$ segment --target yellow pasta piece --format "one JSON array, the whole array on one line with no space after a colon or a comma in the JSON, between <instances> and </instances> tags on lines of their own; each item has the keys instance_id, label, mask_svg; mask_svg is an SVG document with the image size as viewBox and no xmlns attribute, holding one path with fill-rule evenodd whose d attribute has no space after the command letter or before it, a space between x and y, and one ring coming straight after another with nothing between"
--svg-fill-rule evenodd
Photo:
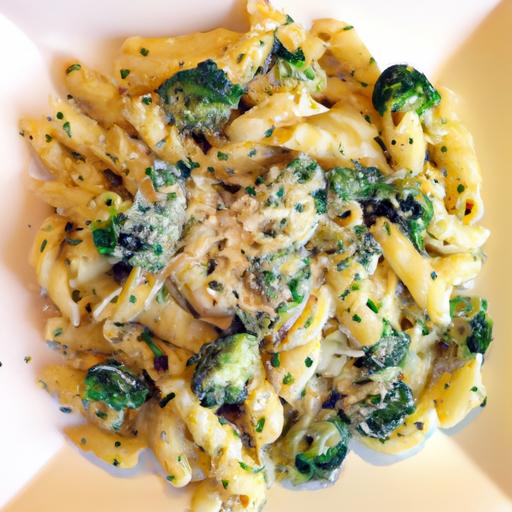
<instances>
[{"instance_id":1,"label":"yellow pasta piece","mask_svg":"<svg viewBox=\"0 0 512 512\"><path fill-rule=\"evenodd\" d=\"M164 113L162 109L158 104L157 94L149 94L132 98L128 97L124 98L124 105L123 114L128 121L134 126L140 136L156 155L165 160L173 163L179 160L186 160L187 156L187 152L184 143L181 139L176 127L168 124ZM150 103L146 102L149 98Z\"/></svg>"},{"instance_id":2,"label":"yellow pasta piece","mask_svg":"<svg viewBox=\"0 0 512 512\"><path fill-rule=\"evenodd\" d=\"M191 512L220 512L222 508L222 498L219 484L214 479L206 479L198 485L194 491L191 502Z\"/></svg>"},{"instance_id":3,"label":"yellow pasta piece","mask_svg":"<svg viewBox=\"0 0 512 512\"><path fill-rule=\"evenodd\" d=\"M72 350L80 351L93 350L93 351L107 354L111 352L112 348L103 335L103 325L100 323L82 323L79 327L75 327L70 324L69 320L63 317L54 317L47 320L45 328L45 340L58 343Z\"/></svg>"},{"instance_id":4,"label":"yellow pasta piece","mask_svg":"<svg viewBox=\"0 0 512 512\"><path fill-rule=\"evenodd\" d=\"M61 209L69 216L74 216L76 207L87 206L91 200L95 197L95 194L76 186L67 186L63 183L59 181L49 181L37 180L32 178L31 183L33 191L44 201L53 207Z\"/></svg>"},{"instance_id":5,"label":"yellow pasta piece","mask_svg":"<svg viewBox=\"0 0 512 512\"><path fill-rule=\"evenodd\" d=\"M276 9L271 5L271 3L265 0L247 0L247 9L251 30L262 30L269 31L275 29L287 21L286 16L283 12Z\"/></svg>"},{"instance_id":6,"label":"yellow pasta piece","mask_svg":"<svg viewBox=\"0 0 512 512\"><path fill-rule=\"evenodd\" d=\"M189 482L203 479L209 474L210 461L208 455L201 451L189 437L189 433L185 424L169 406L161 407L155 402L150 405L144 417L149 445L164 470L166 479L173 486L178 488L186 486Z\"/></svg>"},{"instance_id":7,"label":"yellow pasta piece","mask_svg":"<svg viewBox=\"0 0 512 512\"><path fill-rule=\"evenodd\" d=\"M149 332L142 325L131 323L124 324L110 320L106 320L103 326L103 335L110 345L110 349L130 366L145 370L150 376L155 381L167 374L173 375L177 376L183 374L186 368L186 364L192 353L183 349L171 346ZM155 369L155 357L154 346L163 355L167 356L168 370L163 371Z\"/></svg>"},{"instance_id":8,"label":"yellow pasta piece","mask_svg":"<svg viewBox=\"0 0 512 512\"><path fill-rule=\"evenodd\" d=\"M374 139L378 136L377 127L367 122L358 110L349 104L342 101L333 106L329 111L318 115L309 117L293 126L275 129L271 137L264 139L264 142L283 146L290 149L298 151L305 150L323 166L327 168L338 166L352 167L352 160L357 160L366 166L376 166L384 172L390 172L381 148Z\"/></svg>"},{"instance_id":9,"label":"yellow pasta piece","mask_svg":"<svg viewBox=\"0 0 512 512\"><path fill-rule=\"evenodd\" d=\"M75 426L67 427L64 432L74 444L80 449L87 452L91 452L100 459L107 463L123 469L129 469L135 467L138 463L140 454L146 447L147 440L141 435L131 438L104 431L90 424L84 424Z\"/></svg>"},{"instance_id":10,"label":"yellow pasta piece","mask_svg":"<svg viewBox=\"0 0 512 512\"><path fill-rule=\"evenodd\" d=\"M220 28L208 32L191 34L181 36L161 38L152 38L132 37L125 40L121 49L121 55L116 61L114 66L116 78L122 87L126 87L131 96L149 93L156 89L160 84L180 70L195 67L198 63L208 59L216 60L221 57L226 50L241 38L241 34L225 29ZM121 70L130 71L123 80ZM149 53L145 56L140 53L143 48Z\"/></svg>"},{"instance_id":11,"label":"yellow pasta piece","mask_svg":"<svg viewBox=\"0 0 512 512\"><path fill-rule=\"evenodd\" d=\"M417 174L423 169L427 145L420 118L416 112L408 112L404 113L399 121L395 125L394 114L388 111L384 113L382 121L383 129L382 133L384 142L393 160L393 167L398 170L405 169Z\"/></svg>"},{"instance_id":12,"label":"yellow pasta piece","mask_svg":"<svg viewBox=\"0 0 512 512\"><path fill-rule=\"evenodd\" d=\"M243 453L242 441L232 433L230 426L220 424L216 415L209 409L200 406L198 400L184 381L179 379L174 379L159 382L162 393L168 394L172 392L176 395L167 406L173 408L185 422L195 442L209 454L212 459L212 465L215 469L214 474L218 482L227 481L228 485L226 489L229 495L237 498L245 506L246 510L257 512L265 501L265 484L262 472L255 471L255 463L248 455Z\"/></svg>"},{"instance_id":13,"label":"yellow pasta piece","mask_svg":"<svg viewBox=\"0 0 512 512\"><path fill-rule=\"evenodd\" d=\"M415 412L406 418L405 422L392 433L388 439L383 442L379 440L364 436L359 436L359 440L365 445L375 451L389 455L396 455L403 454L418 447L425 441L427 437L438 424L436 412L430 399L423 398L417 403Z\"/></svg>"},{"instance_id":14,"label":"yellow pasta piece","mask_svg":"<svg viewBox=\"0 0 512 512\"><path fill-rule=\"evenodd\" d=\"M450 428L454 426L464 419L471 410L481 405L486 396L486 390L481 379L481 372L482 356L479 354L472 358L461 367L449 372L443 373L435 383L431 389L427 391L427 395L434 404L439 420L440 426L444 428Z\"/></svg>"},{"instance_id":15,"label":"yellow pasta piece","mask_svg":"<svg viewBox=\"0 0 512 512\"><path fill-rule=\"evenodd\" d=\"M224 70L232 82L245 84L253 78L258 69L264 66L267 59L272 50L274 42L274 36L272 32L266 33L256 33L254 34L250 32L226 48L224 54L217 61L217 65Z\"/></svg>"},{"instance_id":16,"label":"yellow pasta piece","mask_svg":"<svg viewBox=\"0 0 512 512\"><path fill-rule=\"evenodd\" d=\"M64 82L71 95L78 101L86 114L97 120L106 127L110 127L114 124L120 125L124 128L129 128L129 126L123 118L122 113L123 105L122 98L117 87L113 81L101 73L75 61L76 62L69 62L64 77Z\"/></svg>"},{"instance_id":17,"label":"yellow pasta piece","mask_svg":"<svg viewBox=\"0 0 512 512\"><path fill-rule=\"evenodd\" d=\"M307 343L290 350L279 353L280 365L276 368L267 366L268 378L276 391L284 400L293 405L301 398L301 395L308 381L314 374L320 358L320 336Z\"/></svg>"},{"instance_id":18,"label":"yellow pasta piece","mask_svg":"<svg viewBox=\"0 0 512 512\"><path fill-rule=\"evenodd\" d=\"M429 128L429 133L435 143L432 147L432 156L439 168L446 169L446 204L448 212L456 214L466 224L473 224L482 218L484 211L480 190L482 178L474 147L473 138L467 129L461 122L454 108L455 100L454 93L446 88L439 88L442 99L440 104L433 112L433 121Z\"/></svg>"},{"instance_id":19,"label":"yellow pasta piece","mask_svg":"<svg viewBox=\"0 0 512 512\"><path fill-rule=\"evenodd\" d=\"M328 110L324 106L313 100L305 90L301 90L293 93L278 93L271 96L242 115L234 120L227 129L227 134L233 142L254 141L260 141L266 137L277 127L292 125L301 120L301 118L320 114Z\"/></svg>"},{"instance_id":20,"label":"yellow pasta piece","mask_svg":"<svg viewBox=\"0 0 512 512\"><path fill-rule=\"evenodd\" d=\"M169 299L164 303L152 302L150 306L138 316L137 321L146 326L159 337L177 346L194 352L198 352L200 347L205 343L212 341L217 337L215 329L208 324L200 320L193 318L191 314L183 309L173 299Z\"/></svg>"},{"instance_id":21,"label":"yellow pasta piece","mask_svg":"<svg viewBox=\"0 0 512 512\"><path fill-rule=\"evenodd\" d=\"M84 390L84 382L85 372L63 365L51 365L44 368L40 374L38 382L54 397L55 395L61 405L68 406L74 410L83 412L83 407L82 398Z\"/></svg>"},{"instance_id":22,"label":"yellow pasta piece","mask_svg":"<svg viewBox=\"0 0 512 512\"><path fill-rule=\"evenodd\" d=\"M449 299L451 294L452 286L443 276L436 273L430 261L417 252L412 243L401 231L399 227L381 217L371 229L373 235L381 246L384 255L393 270L406 286L416 302L421 308L427 310L433 322L440 325L448 325L450 321L449 306Z\"/></svg>"},{"instance_id":23,"label":"yellow pasta piece","mask_svg":"<svg viewBox=\"0 0 512 512\"><path fill-rule=\"evenodd\" d=\"M275 351L279 352L293 349L299 346L318 338L327 320L332 314L333 306L332 297L327 287L323 286L318 290L313 292L300 316L289 330L283 340L275 347Z\"/></svg>"},{"instance_id":24,"label":"yellow pasta piece","mask_svg":"<svg viewBox=\"0 0 512 512\"><path fill-rule=\"evenodd\" d=\"M255 443L255 446L258 452L266 445L272 443L278 439L282 432L284 424L284 416L283 407L276 392L271 384L268 381L264 380L253 387L244 403L244 409L246 417L246 424L248 431Z\"/></svg>"},{"instance_id":25,"label":"yellow pasta piece","mask_svg":"<svg viewBox=\"0 0 512 512\"><path fill-rule=\"evenodd\" d=\"M332 54L337 60L344 74L349 75L359 82L361 89L370 96L374 85L380 73L377 65L372 57L352 26L346 23L332 19L320 19L314 21L311 30L312 34L317 36L326 42L328 48Z\"/></svg>"}]
</instances>

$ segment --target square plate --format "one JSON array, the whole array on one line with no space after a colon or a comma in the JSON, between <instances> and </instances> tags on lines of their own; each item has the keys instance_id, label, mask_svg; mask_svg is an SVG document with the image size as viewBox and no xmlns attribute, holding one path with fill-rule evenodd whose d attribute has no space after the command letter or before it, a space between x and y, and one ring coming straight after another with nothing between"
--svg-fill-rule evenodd
<instances>
[{"instance_id":1,"label":"square plate","mask_svg":"<svg viewBox=\"0 0 512 512\"><path fill-rule=\"evenodd\" d=\"M10 512L40 510L86 512L118 509L133 512L149 507L154 512L186 509L189 492L173 490L151 472L152 458L144 457L140 468L124 478L113 478L102 464L94 464L67 443L60 431L65 419L53 402L34 385L38 369L52 357L42 340L41 304L33 272L27 262L31 240L46 210L28 190L27 179L31 158L24 141L17 135L17 120L24 114L44 112L48 94L60 88L54 82L55 70L64 57L72 55L107 72L122 39L130 35L172 35L224 26L234 29L244 28L244 2L231 0L188 0L185 6L176 0L147 0L143 2L102 1L100 9L87 0L34 2L30 0L0 0L0 61L2 65L0 84L0 153L2 157L0 216L0 281L2 285L0 295L0 403L3 409L0 430L0 505ZM495 320L495 340L484 368L484 378L489 394L489 406L462 431L435 434L419 454L393 466L372 464L351 452L338 484L319 492L293 492L277 486L271 491L266 511L291 510L299 512L314 508L342 507L346 510L419 511L512 511L512 345L507 338L512 332L511 272L505 270L512 258L512 246L507 218L512 177L508 155L512 133L512 58L512 1L470 0L461 3L432 0L426 5L403 0L315 0L283 0L274 2L303 23L318 17L334 17L353 23L382 68L394 62L409 62L462 95L464 118L475 139L483 171L487 212L484 222L493 232L487 247L489 260L478 282L478 291L490 299L490 311ZM31 355L30 365L23 359Z\"/></svg>"}]
</instances>

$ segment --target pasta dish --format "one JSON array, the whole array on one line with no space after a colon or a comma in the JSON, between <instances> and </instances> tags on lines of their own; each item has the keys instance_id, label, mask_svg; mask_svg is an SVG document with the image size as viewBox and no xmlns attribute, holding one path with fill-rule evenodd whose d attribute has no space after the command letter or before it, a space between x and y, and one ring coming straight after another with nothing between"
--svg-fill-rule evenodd
<instances>
[{"instance_id":1,"label":"pasta dish","mask_svg":"<svg viewBox=\"0 0 512 512\"><path fill-rule=\"evenodd\" d=\"M197 481L191 503L192 512L259 511L265 506L267 489L277 480L298 488L335 482L345 458L356 442L385 455L404 454L420 446L433 429L452 427L487 400L480 369L493 335L485 299L467 293L482 267L488 231L482 225L481 175L471 136L457 114L455 95L447 88L434 87L424 74L406 63L381 70L351 25L332 19L316 19L308 30L264 0L248 0L249 32L243 33L222 29L173 37L125 39L110 78L78 61L69 61L62 74L67 97L51 97L48 117L21 120L21 131L49 176L30 180L35 194L53 208L35 237L31 258L39 284L51 305L43 338L63 359L43 370L39 383L58 400L63 413L79 413L86 420L65 430L76 446L121 469L136 466L141 450L150 448L168 485L180 488Z\"/></svg>"}]
</instances>

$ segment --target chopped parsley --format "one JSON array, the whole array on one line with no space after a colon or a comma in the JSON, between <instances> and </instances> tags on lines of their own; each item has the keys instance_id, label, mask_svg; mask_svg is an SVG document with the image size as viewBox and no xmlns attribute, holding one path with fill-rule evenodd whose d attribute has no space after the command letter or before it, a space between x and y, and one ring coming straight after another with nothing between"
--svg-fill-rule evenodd
<instances>
[{"instance_id":1,"label":"chopped parsley","mask_svg":"<svg viewBox=\"0 0 512 512\"><path fill-rule=\"evenodd\" d=\"M375 313L378 313L379 309L379 307L370 299L368 299L367 302L367 307Z\"/></svg>"},{"instance_id":2,"label":"chopped parsley","mask_svg":"<svg viewBox=\"0 0 512 512\"><path fill-rule=\"evenodd\" d=\"M71 126L69 122L70 121L65 121L63 125L63 129L70 139L72 137Z\"/></svg>"},{"instance_id":3,"label":"chopped parsley","mask_svg":"<svg viewBox=\"0 0 512 512\"><path fill-rule=\"evenodd\" d=\"M213 280L208 283L208 287L213 290L219 292L223 291L224 287L223 287L222 283L219 282L215 280Z\"/></svg>"},{"instance_id":4,"label":"chopped parsley","mask_svg":"<svg viewBox=\"0 0 512 512\"><path fill-rule=\"evenodd\" d=\"M280 356L278 352L276 352L272 354L271 361L271 366L275 368L278 368L280 365Z\"/></svg>"},{"instance_id":5,"label":"chopped parsley","mask_svg":"<svg viewBox=\"0 0 512 512\"><path fill-rule=\"evenodd\" d=\"M74 63L67 67L66 71L66 74L69 74L73 72L73 71L77 71L81 69L81 65L78 63Z\"/></svg>"},{"instance_id":6,"label":"chopped parsley","mask_svg":"<svg viewBox=\"0 0 512 512\"><path fill-rule=\"evenodd\" d=\"M159 403L160 408L164 408L170 401L174 399L176 395L175 394L174 392L171 392L160 400Z\"/></svg>"},{"instance_id":7,"label":"chopped parsley","mask_svg":"<svg viewBox=\"0 0 512 512\"><path fill-rule=\"evenodd\" d=\"M271 128L267 129L264 133L264 137L267 138L271 137L275 129L275 128L273 125Z\"/></svg>"},{"instance_id":8,"label":"chopped parsley","mask_svg":"<svg viewBox=\"0 0 512 512\"><path fill-rule=\"evenodd\" d=\"M255 430L257 433L261 433L263 430L265 425L265 421L266 421L265 417L261 417L256 424L255 429Z\"/></svg>"},{"instance_id":9,"label":"chopped parsley","mask_svg":"<svg viewBox=\"0 0 512 512\"><path fill-rule=\"evenodd\" d=\"M242 469L249 472L253 473L257 473L261 472L264 468L264 466L263 466L259 468L253 468L244 462L243 461L239 461L239 464Z\"/></svg>"},{"instance_id":10,"label":"chopped parsley","mask_svg":"<svg viewBox=\"0 0 512 512\"><path fill-rule=\"evenodd\" d=\"M284 385L288 385L294 382L294 378L289 371L284 377L282 382Z\"/></svg>"}]
</instances>

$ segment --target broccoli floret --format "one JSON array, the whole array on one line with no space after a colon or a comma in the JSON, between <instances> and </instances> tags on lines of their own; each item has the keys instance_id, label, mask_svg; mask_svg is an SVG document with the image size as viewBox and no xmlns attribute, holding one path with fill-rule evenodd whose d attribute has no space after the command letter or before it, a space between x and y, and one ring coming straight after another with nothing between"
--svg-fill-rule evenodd
<instances>
[{"instance_id":1,"label":"broccoli floret","mask_svg":"<svg viewBox=\"0 0 512 512\"><path fill-rule=\"evenodd\" d=\"M395 330L388 321L385 321L382 336L378 342L368 348L364 349L365 355L358 360L357 366L366 368L370 373L377 372L386 368L399 366L404 359L408 351L410 343L410 337L404 332Z\"/></svg>"},{"instance_id":2,"label":"broccoli floret","mask_svg":"<svg viewBox=\"0 0 512 512\"><path fill-rule=\"evenodd\" d=\"M255 369L259 360L259 343L257 338L250 334L242 333L218 339L202 346L200 352L189 360L188 365L196 365L191 384L192 390L201 401L202 405L207 407L220 406L226 404L242 404L247 397L247 383L254 375Z\"/></svg>"},{"instance_id":3,"label":"broccoli floret","mask_svg":"<svg viewBox=\"0 0 512 512\"><path fill-rule=\"evenodd\" d=\"M225 72L217 67L216 63L210 59L198 64L196 68L180 71L161 84L157 91L160 96L163 107L170 119L181 132L200 134L217 134L230 117L231 110L237 108L240 99L244 92L243 88L239 85L232 83Z\"/></svg>"},{"instance_id":4,"label":"broccoli floret","mask_svg":"<svg viewBox=\"0 0 512 512\"><path fill-rule=\"evenodd\" d=\"M145 402L149 392L149 389L146 383L135 375L124 365L114 360L110 360L105 363L98 364L88 369L85 379L85 392L84 399L91 401L102 402L110 408L119 411L127 409L137 409Z\"/></svg>"},{"instance_id":5,"label":"broccoli floret","mask_svg":"<svg viewBox=\"0 0 512 512\"><path fill-rule=\"evenodd\" d=\"M306 428L292 427L283 441L282 446L286 451L286 455L293 463L293 467L287 468L287 472L293 484L298 485L313 480L332 480L336 474L336 470L340 467L348 452L348 444L351 436L348 425L341 420L338 416L331 414L323 418L317 419Z\"/></svg>"},{"instance_id":6,"label":"broccoli floret","mask_svg":"<svg viewBox=\"0 0 512 512\"><path fill-rule=\"evenodd\" d=\"M470 353L479 353L484 354L487 350L492 340L493 321L489 317L487 313L487 301L478 297L457 296L451 299L450 304L450 309L452 321L447 333L447 338L456 342L461 345L466 346Z\"/></svg>"},{"instance_id":7,"label":"broccoli floret","mask_svg":"<svg viewBox=\"0 0 512 512\"><path fill-rule=\"evenodd\" d=\"M306 60L303 50L299 47L293 52L289 51L281 42L276 36L272 51L269 57L269 66L271 69L268 75L270 88L282 85L291 90L300 83L304 84L309 91L317 91L324 88L326 81L326 76L324 71L317 63L313 62L310 66L306 66Z\"/></svg>"},{"instance_id":8,"label":"broccoli floret","mask_svg":"<svg viewBox=\"0 0 512 512\"><path fill-rule=\"evenodd\" d=\"M299 47L295 52L291 52L282 44L280 40L276 37L274 41L273 54L277 57L300 69L305 66L305 56L303 50Z\"/></svg>"},{"instance_id":9,"label":"broccoli floret","mask_svg":"<svg viewBox=\"0 0 512 512\"><path fill-rule=\"evenodd\" d=\"M253 258L246 277L250 288L262 295L267 303L276 310L274 316L264 313L255 314L241 310L238 311L238 316L248 331L262 337L273 333L284 334L289 326L291 320L295 319L303 308L312 287L312 276L310 260L301 253L285 251Z\"/></svg>"},{"instance_id":10,"label":"broccoli floret","mask_svg":"<svg viewBox=\"0 0 512 512\"><path fill-rule=\"evenodd\" d=\"M164 161L160 160L155 160L153 167L146 169L146 173L151 179L155 190L159 191L161 188L174 185L180 175L179 171L175 166L169 165Z\"/></svg>"},{"instance_id":11,"label":"broccoli floret","mask_svg":"<svg viewBox=\"0 0 512 512\"><path fill-rule=\"evenodd\" d=\"M327 191L324 189L319 189L312 193L315 202L315 206L316 212L320 215L327 213Z\"/></svg>"},{"instance_id":12,"label":"broccoli floret","mask_svg":"<svg viewBox=\"0 0 512 512\"><path fill-rule=\"evenodd\" d=\"M373 236L364 225L354 227L355 236L354 245L355 249L354 256L357 261L370 273L372 273L382 252L380 245L378 243Z\"/></svg>"},{"instance_id":13,"label":"broccoli floret","mask_svg":"<svg viewBox=\"0 0 512 512\"><path fill-rule=\"evenodd\" d=\"M93 240L100 254L112 256L121 260L133 267L137 266L156 274L165 267L175 251L176 244L181 235L185 218L185 200L183 196L175 193L169 194L166 200L152 203L146 199L144 195L138 192L130 209L123 213L115 214L105 223L94 223L92 230Z\"/></svg>"},{"instance_id":14,"label":"broccoli floret","mask_svg":"<svg viewBox=\"0 0 512 512\"><path fill-rule=\"evenodd\" d=\"M364 167L357 162L354 162L354 169L348 168L335 168L330 171L328 175L328 180L329 190L333 192L334 196L343 203L350 201L363 201L371 198L378 194L381 196L386 195L391 195L394 187L384 182L384 178L379 169L372 167Z\"/></svg>"},{"instance_id":15,"label":"broccoli floret","mask_svg":"<svg viewBox=\"0 0 512 512\"><path fill-rule=\"evenodd\" d=\"M427 228L433 217L433 206L429 198L423 193L415 188L401 188L397 186L395 196L390 198L386 197L384 198L377 196L362 202L365 223L370 227L378 217L386 217L392 222L399 225L412 242L417 249L422 252L424 251L424 239Z\"/></svg>"},{"instance_id":16,"label":"broccoli floret","mask_svg":"<svg viewBox=\"0 0 512 512\"><path fill-rule=\"evenodd\" d=\"M354 161L354 169L346 168L337 168L330 170L328 180L331 215L337 215L344 207L348 201L357 201L362 204L365 224L369 227L373 225L377 217L386 217L392 222L398 224L411 240L418 250L424 251L424 239L427 228L433 217L433 206L429 198L418 189L417 185L407 180L397 180L393 182L385 178L378 169L372 167L366 168Z\"/></svg>"},{"instance_id":17,"label":"broccoli floret","mask_svg":"<svg viewBox=\"0 0 512 512\"><path fill-rule=\"evenodd\" d=\"M356 425L356 429L361 435L378 439L384 441L389 438L392 432L402 425L406 417L415 411L415 401L411 390L403 381L395 381L385 395L371 395L366 398L354 406L352 411L349 415L352 422Z\"/></svg>"},{"instance_id":18,"label":"broccoli floret","mask_svg":"<svg viewBox=\"0 0 512 512\"><path fill-rule=\"evenodd\" d=\"M415 188L401 188L398 196L400 221L399 223L408 234L410 239L418 250L424 251L424 238L428 226L433 218L433 205L429 198L423 193Z\"/></svg>"},{"instance_id":19,"label":"broccoli floret","mask_svg":"<svg viewBox=\"0 0 512 512\"><path fill-rule=\"evenodd\" d=\"M399 112L416 111L417 115L422 115L427 110L439 104L441 97L439 93L428 80L425 75L410 66L400 64L391 66L382 72L375 85L372 98L373 105L378 112L382 115L388 110L392 112Z\"/></svg>"},{"instance_id":20,"label":"broccoli floret","mask_svg":"<svg viewBox=\"0 0 512 512\"><path fill-rule=\"evenodd\" d=\"M345 243L348 244L348 250L345 249L345 244L338 245L338 248L334 252L340 251L348 254L345 258L337 262L336 267L337 271L342 271L350 265L351 261L355 259L366 271L370 276L374 272L380 257L382 253L382 249L371 233L364 224L355 226L352 230L347 229L348 234ZM356 277L356 281L361 278Z\"/></svg>"}]
</instances>

